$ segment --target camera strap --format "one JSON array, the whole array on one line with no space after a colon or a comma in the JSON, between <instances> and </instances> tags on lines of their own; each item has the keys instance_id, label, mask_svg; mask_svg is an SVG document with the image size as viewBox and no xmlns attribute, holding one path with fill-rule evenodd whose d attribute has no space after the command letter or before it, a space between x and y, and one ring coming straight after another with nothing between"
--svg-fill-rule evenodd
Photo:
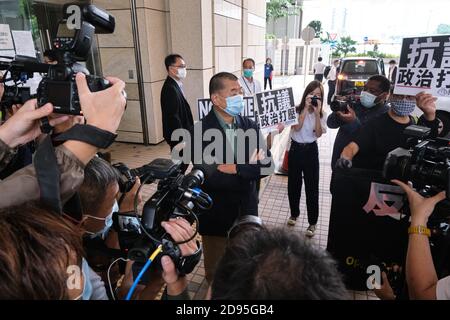
<instances>
[{"instance_id":1,"label":"camera strap","mask_svg":"<svg viewBox=\"0 0 450 320\"><path fill-rule=\"evenodd\" d=\"M58 213L62 214L62 205L60 191L60 178L61 174L59 169L54 147L52 142L51 135L48 135L39 146L37 150L33 161L40 190L40 197L43 204ZM63 142L69 140L74 140L84 142L99 148L107 148L113 143L117 135L90 125L83 125L77 124L67 131L56 137L55 141Z\"/></svg>"},{"instance_id":2,"label":"camera strap","mask_svg":"<svg viewBox=\"0 0 450 320\"><path fill-rule=\"evenodd\" d=\"M69 140L74 140L84 142L98 148L105 149L109 147L116 139L117 135L105 130L100 129L96 127L89 125L85 125L77 124L70 129L54 138L54 141L63 142Z\"/></svg>"}]
</instances>

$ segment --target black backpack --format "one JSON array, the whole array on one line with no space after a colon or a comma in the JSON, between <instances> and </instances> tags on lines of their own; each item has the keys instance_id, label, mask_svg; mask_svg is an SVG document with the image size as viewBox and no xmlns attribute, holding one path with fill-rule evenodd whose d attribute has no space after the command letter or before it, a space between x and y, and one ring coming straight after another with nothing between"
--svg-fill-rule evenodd
<instances>
[{"instance_id":1,"label":"black backpack","mask_svg":"<svg viewBox=\"0 0 450 320\"><path fill-rule=\"evenodd\" d=\"M324 70L324 78L326 79L331 69L331 66L326 66Z\"/></svg>"}]
</instances>

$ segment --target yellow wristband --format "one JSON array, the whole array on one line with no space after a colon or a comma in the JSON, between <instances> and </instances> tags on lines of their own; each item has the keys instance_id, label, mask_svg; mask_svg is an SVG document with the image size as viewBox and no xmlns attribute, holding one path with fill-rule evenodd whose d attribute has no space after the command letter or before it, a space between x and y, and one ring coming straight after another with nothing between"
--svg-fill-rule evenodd
<instances>
[{"instance_id":1,"label":"yellow wristband","mask_svg":"<svg viewBox=\"0 0 450 320\"><path fill-rule=\"evenodd\" d=\"M428 228L424 226L420 225L416 226L410 226L408 229L408 233L411 234L420 234L425 235L429 237L431 236L431 230Z\"/></svg>"}]
</instances>

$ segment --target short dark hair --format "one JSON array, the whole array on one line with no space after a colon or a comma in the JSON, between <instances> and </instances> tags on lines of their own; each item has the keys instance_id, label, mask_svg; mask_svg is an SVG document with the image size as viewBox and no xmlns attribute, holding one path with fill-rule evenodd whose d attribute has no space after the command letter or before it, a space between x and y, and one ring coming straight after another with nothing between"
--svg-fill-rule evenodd
<instances>
[{"instance_id":1,"label":"short dark hair","mask_svg":"<svg viewBox=\"0 0 450 320\"><path fill-rule=\"evenodd\" d=\"M79 194L82 208L83 214L88 214L95 215L101 206L106 196L106 190L114 183L118 181L119 177L117 170L112 167L108 162L98 157L94 157L87 165L84 172L84 180L79 190Z\"/></svg>"},{"instance_id":2,"label":"short dark hair","mask_svg":"<svg viewBox=\"0 0 450 320\"><path fill-rule=\"evenodd\" d=\"M234 74L226 72L222 72L213 76L210 81L209 86L209 92L210 96L215 93L216 93L224 88L223 80L227 79L233 81L237 81L238 79Z\"/></svg>"},{"instance_id":3,"label":"short dark hair","mask_svg":"<svg viewBox=\"0 0 450 320\"><path fill-rule=\"evenodd\" d=\"M318 57L318 61L321 62L322 61L322 57Z\"/></svg>"},{"instance_id":4,"label":"short dark hair","mask_svg":"<svg viewBox=\"0 0 450 320\"><path fill-rule=\"evenodd\" d=\"M255 59L250 58L246 58L243 62L242 64L244 67L244 64L248 61L252 62L253 66L256 66L256 64L254 60Z\"/></svg>"},{"instance_id":5,"label":"short dark hair","mask_svg":"<svg viewBox=\"0 0 450 320\"><path fill-rule=\"evenodd\" d=\"M43 55L44 57L48 57L50 61L57 61L57 56L55 51L53 50L45 50Z\"/></svg>"},{"instance_id":6,"label":"short dark hair","mask_svg":"<svg viewBox=\"0 0 450 320\"><path fill-rule=\"evenodd\" d=\"M263 227L258 230L247 230L235 236L229 243L222 258L218 264L212 286L212 299L227 300L267 300L302 299L314 300L325 299L346 299L348 294L334 261L325 250L316 247L297 232L282 228L268 229Z\"/></svg>"},{"instance_id":7,"label":"short dark hair","mask_svg":"<svg viewBox=\"0 0 450 320\"><path fill-rule=\"evenodd\" d=\"M390 91L391 85L391 84L388 78L382 75L373 75L367 80L370 81L374 81L378 82L379 86L379 88L383 93L388 92Z\"/></svg>"},{"instance_id":8,"label":"short dark hair","mask_svg":"<svg viewBox=\"0 0 450 320\"><path fill-rule=\"evenodd\" d=\"M81 230L71 224L59 214L43 209L32 203L28 203L23 205L0 210L0 270L0 299L15 300L54 300L69 299L67 283L69 275L67 271L68 265L76 265L81 266L81 260L83 255L82 238Z\"/></svg>"},{"instance_id":9,"label":"short dark hair","mask_svg":"<svg viewBox=\"0 0 450 320\"><path fill-rule=\"evenodd\" d=\"M169 54L165 59L165 65L167 72L169 69L169 67L175 63L176 63L177 58L182 59L184 58L181 55L177 54Z\"/></svg>"},{"instance_id":10,"label":"short dark hair","mask_svg":"<svg viewBox=\"0 0 450 320\"><path fill-rule=\"evenodd\" d=\"M389 64L396 64L396 61L395 60L391 60L390 59Z\"/></svg>"}]
</instances>

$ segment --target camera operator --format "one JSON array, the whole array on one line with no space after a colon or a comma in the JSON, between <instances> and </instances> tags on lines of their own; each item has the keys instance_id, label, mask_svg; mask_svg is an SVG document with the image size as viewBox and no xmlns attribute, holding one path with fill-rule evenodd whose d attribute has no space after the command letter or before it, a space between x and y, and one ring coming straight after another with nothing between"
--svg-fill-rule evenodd
<instances>
[{"instance_id":1,"label":"camera operator","mask_svg":"<svg viewBox=\"0 0 450 320\"><path fill-rule=\"evenodd\" d=\"M134 200L140 184L139 178L137 178L133 188L127 193L123 195L123 199L119 207L118 200L119 194L118 173L111 165L104 160L98 157L94 157L87 165L84 171L84 180L78 192L80 203L82 216L80 225L87 235L84 240L84 244L86 248L87 260L94 270L100 274L104 282L106 282L106 272L110 263L121 255L119 253L113 254L115 251L109 249L120 249L117 233L112 229L113 223L113 213L118 212L134 212ZM114 284L117 277L112 277ZM113 270L117 274L116 269Z\"/></svg>"},{"instance_id":2,"label":"camera operator","mask_svg":"<svg viewBox=\"0 0 450 320\"><path fill-rule=\"evenodd\" d=\"M427 227L427 222L437 203L445 199L447 194L444 191L430 198L425 198L415 191L408 185L398 180L391 181L397 184L404 190L407 195L409 203L411 215L411 224L409 230L409 239L406 263L406 277L410 299L450 300L450 276L438 280L431 253L429 239L430 231Z\"/></svg>"},{"instance_id":3,"label":"camera operator","mask_svg":"<svg viewBox=\"0 0 450 320\"><path fill-rule=\"evenodd\" d=\"M107 78L113 86L105 90L96 92L89 90L84 74L79 73L76 77L76 81L81 107L87 124L112 133L116 132L125 108L126 100L123 94L124 82L116 78ZM24 105L19 112L3 124L0 128L0 167L11 160L15 147L35 139L41 134L39 119L52 113L53 109L51 103L36 109L36 100L31 100ZM56 148L55 152L61 175L60 179L61 185L61 197L63 202L70 198L82 183L84 166L92 159L99 149L85 142L69 140L62 145ZM40 196L39 187L34 166L30 165L18 171L4 180L0 184L1 203L0 208L16 205L33 200L38 200ZM68 119L65 117L51 120L49 124L55 124Z\"/></svg>"},{"instance_id":4,"label":"camera operator","mask_svg":"<svg viewBox=\"0 0 450 320\"><path fill-rule=\"evenodd\" d=\"M388 111L388 107L385 102L388 97L390 88L390 81L385 77L380 75L376 75L369 78L361 94L361 100L352 106L347 105L347 112L342 111L332 112L327 119L327 126L332 129L339 128L334 144L331 164L333 170L340 155L343 149L351 142L354 135L359 129L367 124L371 120Z\"/></svg>"},{"instance_id":5,"label":"camera operator","mask_svg":"<svg viewBox=\"0 0 450 320\"><path fill-rule=\"evenodd\" d=\"M355 162L355 167L376 170L382 170L384 162L388 153L393 150L399 147L408 148L408 137L403 131L412 124L416 124L416 120L410 115L417 105L423 112L424 116L418 120L418 125L431 128L431 137L436 137L438 133L438 121L436 118L436 107L435 103L436 99L430 94L422 92L413 97L406 97L393 95L389 99L389 108L388 112L367 123L359 132L358 135L353 137L353 141L347 145L341 153L341 157L336 163L336 167L349 168L353 166L352 160L356 155Z\"/></svg>"},{"instance_id":6,"label":"camera operator","mask_svg":"<svg viewBox=\"0 0 450 320\"><path fill-rule=\"evenodd\" d=\"M2 270L0 274L0 299L33 300L107 300L104 284L100 278L89 266L87 262L83 257L83 250L80 230L62 216L39 207L31 203L27 203L23 205L0 210L0 266ZM163 255L162 262L164 271L163 276L167 286L167 299L179 298L182 293L187 296L186 288L187 284L185 277L179 277L173 263L169 257ZM175 219L161 224L176 242L181 242L187 240L193 235L193 229L184 219ZM183 256L187 256L197 251L196 241L194 240L179 246Z\"/></svg>"}]
</instances>

